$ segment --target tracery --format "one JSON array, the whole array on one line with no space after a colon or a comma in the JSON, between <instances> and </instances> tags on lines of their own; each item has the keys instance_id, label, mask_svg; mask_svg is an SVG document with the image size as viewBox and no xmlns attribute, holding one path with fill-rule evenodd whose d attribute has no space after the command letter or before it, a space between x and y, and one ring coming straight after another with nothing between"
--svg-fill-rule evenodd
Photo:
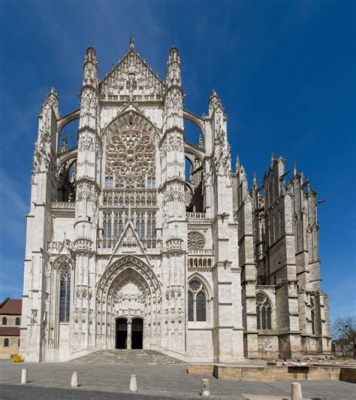
<instances>
[{"instance_id":1,"label":"tracery","mask_svg":"<svg viewBox=\"0 0 356 400\"><path fill-rule=\"evenodd\" d=\"M268 298L265 293L260 292L256 294L256 302L257 324L257 329L260 330L269 330L272 328L272 324L271 320L272 310L270 302Z\"/></svg>"},{"instance_id":2,"label":"tracery","mask_svg":"<svg viewBox=\"0 0 356 400\"><path fill-rule=\"evenodd\" d=\"M188 296L188 321L206 321L207 317L207 312L206 310L207 306L206 302L207 302L206 290L204 288L203 284L198 279L194 278L194 280L190 281L189 285Z\"/></svg>"},{"instance_id":3,"label":"tracery","mask_svg":"<svg viewBox=\"0 0 356 400\"><path fill-rule=\"evenodd\" d=\"M71 285L70 270L68 266L64 266L61 270L59 276L59 284L60 288L59 297L59 322L68 322L70 313L70 287Z\"/></svg>"},{"instance_id":4,"label":"tracery","mask_svg":"<svg viewBox=\"0 0 356 400\"><path fill-rule=\"evenodd\" d=\"M105 152L104 187L102 200L103 210L102 216L103 232L103 247L113 248L123 232L127 222L131 221L139 236L145 243L147 247L155 247L155 231L156 207L157 203L156 194L155 143L154 131L151 124L141 116L130 111L114 122L108 131L106 138Z\"/></svg>"}]
</instances>

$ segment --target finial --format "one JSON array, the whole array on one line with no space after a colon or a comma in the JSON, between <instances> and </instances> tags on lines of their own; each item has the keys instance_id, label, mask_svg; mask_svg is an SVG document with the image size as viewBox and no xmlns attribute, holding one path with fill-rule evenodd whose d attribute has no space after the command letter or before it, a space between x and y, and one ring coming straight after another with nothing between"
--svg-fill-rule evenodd
<instances>
[{"instance_id":1,"label":"finial","mask_svg":"<svg viewBox=\"0 0 356 400\"><path fill-rule=\"evenodd\" d=\"M130 36L130 49L133 50L134 50L135 46L135 41L133 37L134 36Z\"/></svg>"},{"instance_id":2,"label":"finial","mask_svg":"<svg viewBox=\"0 0 356 400\"><path fill-rule=\"evenodd\" d=\"M253 175L253 186L256 187L257 185L257 181L256 172L254 172Z\"/></svg>"},{"instance_id":3,"label":"finial","mask_svg":"<svg viewBox=\"0 0 356 400\"><path fill-rule=\"evenodd\" d=\"M201 134L199 136L198 147L201 149L205 148L204 147L203 138Z\"/></svg>"},{"instance_id":4,"label":"finial","mask_svg":"<svg viewBox=\"0 0 356 400\"><path fill-rule=\"evenodd\" d=\"M296 176L297 174L297 167L296 162L294 159L293 166L293 176Z\"/></svg>"},{"instance_id":5,"label":"finial","mask_svg":"<svg viewBox=\"0 0 356 400\"><path fill-rule=\"evenodd\" d=\"M60 150L61 153L63 153L68 150L68 144L66 132L64 132L62 140L62 144Z\"/></svg>"},{"instance_id":6,"label":"finial","mask_svg":"<svg viewBox=\"0 0 356 400\"><path fill-rule=\"evenodd\" d=\"M236 167L236 173L238 173L240 169L240 160L238 155L237 154L236 160L236 164L235 169Z\"/></svg>"},{"instance_id":7,"label":"finial","mask_svg":"<svg viewBox=\"0 0 356 400\"><path fill-rule=\"evenodd\" d=\"M222 104L220 99L216 91L213 89L209 98L209 108L212 107L213 109L217 109L219 106L222 110Z\"/></svg>"},{"instance_id":8,"label":"finial","mask_svg":"<svg viewBox=\"0 0 356 400\"><path fill-rule=\"evenodd\" d=\"M275 155L273 150L272 149L271 158L271 162L270 166L272 169L275 159Z\"/></svg>"}]
</instances>

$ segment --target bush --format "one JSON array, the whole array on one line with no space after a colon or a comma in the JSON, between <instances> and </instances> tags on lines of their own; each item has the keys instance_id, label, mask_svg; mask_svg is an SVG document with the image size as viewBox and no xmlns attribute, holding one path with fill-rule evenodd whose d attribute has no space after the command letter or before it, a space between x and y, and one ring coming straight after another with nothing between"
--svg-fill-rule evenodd
<instances>
[{"instance_id":1,"label":"bush","mask_svg":"<svg viewBox=\"0 0 356 400\"><path fill-rule=\"evenodd\" d=\"M22 357L20 356L22 355L16 354L14 355L11 356L11 357L14 363L15 362L22 362L24 361Z\"/></svg>"}]
</instances>

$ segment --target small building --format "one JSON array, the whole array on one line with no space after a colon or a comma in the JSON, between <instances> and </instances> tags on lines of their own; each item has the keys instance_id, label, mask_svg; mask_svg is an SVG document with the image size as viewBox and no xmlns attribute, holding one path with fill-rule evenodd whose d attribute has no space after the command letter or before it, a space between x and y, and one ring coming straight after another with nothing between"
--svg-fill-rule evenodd
<instances>
[{"instance_id":1,"label":"small building","mask_svg":"<svg viewBox=\"0 0 356 400\"><path fill-rule=\"evenodd\" d=\"M22 299L14 299L6 298L0 305L0 358L8 358L12 354L17 354L19 350L20 342L20 329L21 321Z\"/></svg>"}]
</instances>

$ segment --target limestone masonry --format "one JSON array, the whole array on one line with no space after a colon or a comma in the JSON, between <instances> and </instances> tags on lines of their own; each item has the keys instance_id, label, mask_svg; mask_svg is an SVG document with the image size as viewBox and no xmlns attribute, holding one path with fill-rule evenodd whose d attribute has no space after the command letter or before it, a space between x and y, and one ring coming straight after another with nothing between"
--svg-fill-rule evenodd
<instances>
[{"instance_id":1,"label":"limestone masonry","mask_svg":"<svg viewBox=\"0 0 356 400\"><path fill-rule=\"evenodd\" d=\"M58 99L54 88L47 96L41 109L33 163L30 212L27 217L27 230L21 335L21 350L27 361L62 361L76 358L99 349L132 348L152 349L188 361L232 362L247 358L285 358L330 352L329 322L327 296L320 291L320 273L316 193L296 167L288 180L283 157L273 158L259 188L254 177L252 187L248 186L245 169L238 161L232 172L225 113L218 95L212 91L207 115L198 116L183 107L180 55L175 47L169 51L165 81L161 80L138 54L131 39L130 49L103 80L99 80L96 53L92 47L86 51L79 108L64 116L59 113ZM190 143L185 136L184 120L194 123L202 133L197 144ZM69 145L64 134L65 127L75 120L79 121L76 146Z\"/></svg>"}]
</instances>

